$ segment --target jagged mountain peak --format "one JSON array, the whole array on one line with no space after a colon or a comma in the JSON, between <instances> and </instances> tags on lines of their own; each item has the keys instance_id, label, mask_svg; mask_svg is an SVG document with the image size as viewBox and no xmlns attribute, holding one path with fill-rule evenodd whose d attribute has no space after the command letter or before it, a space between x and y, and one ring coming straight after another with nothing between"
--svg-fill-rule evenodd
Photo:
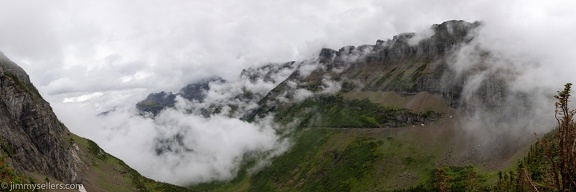
<instances>
[{"instance_id":1,"label":"jagged mountain peak","mask_svg":"<svg viewBox=\"0 0 576 192\"><path fill-rule=\"evenodd\" d=\"M205 92L210 89L209 85L211 84L209 83L215 83L219 84L222 83L226 83L227 81L217 76L213 76L215 77L205 78L193 83L191 83L182 88L177 94L188 100L196 100L200 102L202 102L206 96Z\"/></svg>"},{"instance_id":2,"label":"jagged mountain peak","mask_svg":"<svg viewBox=\"0 0 576 192\"><path fill-rule=\"evenodd\" d=\"M328 66L335 65L340 65L347 63L370 62L376 60L381 61L382 59L393 60L399 60L410 57L434 56L441 55L450 51L454 45L468 42L473 38L472 34L474 30L482 24L477 21L472 23L460 20L452 20L437 24L432 25L429 29L419 33L412 32L399 34L394 36L390 39L384 40L378 39L374 45L361 45L357 47L352 45L342 47L337 51L330 48L322 48L318 54L319 62Z\"/></svg>"},{"instance_id":3,"label":"jagged mountain peak","mask_svg":"<svg viewBox=\"0 0 576 192\"><path fill-rule=\"evenodd\" d=\"M205 78L189 84L184 87L177 93L167 92L162 91L157 93L152 93L148 95L146 99L137 103L136 108L142 113L148 112L153 114L151 115L156 115L166 107L174 107L176 101L176 97L180 96L185 99L192 101L194 100L199 102L203 102L206 96L206 92L210 89L210 84L213 83L219 84L228 82L217 75L213 77Z\"/></svg>"},{"instance_id":4,"label":"jagged mountain peak","mask_svg":"<svg viewBox=\"0 0 576 192\"><path fill-rule=\"evenodd\" d=\"M16 79L28 87L33 87L32 83L30 82L30 78L24 70L24 69L19 66L3 54L5 53L0 52L0 74L4 74L11 75L18 78ZM36 96L40 96L39 94Z\"/></svg>"},{"instance_id":5,"label":"jagged mountain peak","mask_svg":"<svg viewBox=\"0 0 576 192\"><path fill-rule=\"evenodd\" d=\"M283 70L291 70L295 68L295 61L291 61L284 63L280 64L274 63L270 63L262 66L256 67L250 67L246 69L243 69L240 75L240 78L246 78L253 82L258 81L256 80L260 79L267 82L273 82L278 81L273 76L279 73Z\"/></svg>"}]
</instances>

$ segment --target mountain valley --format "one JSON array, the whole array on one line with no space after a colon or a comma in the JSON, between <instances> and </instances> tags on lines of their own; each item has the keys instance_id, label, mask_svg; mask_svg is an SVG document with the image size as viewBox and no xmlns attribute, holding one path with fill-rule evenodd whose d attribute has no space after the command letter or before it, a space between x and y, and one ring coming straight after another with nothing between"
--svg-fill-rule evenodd
<instances>
[{"instance_id":1,"label":"mountain valley","mask_svg":"<svg viewBox=\"0 0 576 192\"><path fill-rule=\"evenodd\" d=\"M247 123L269 125L277 137L288 144L271 149L245 150L239 158L234 158L233 176L229 179L205 179L179 186L149 179L119 159L102 150L95 142L71 133L52 111L50 104L44 100L22 69L2 54L0 60L0 142L0 176L2 182L35 183L46 181L83 184L87 191L423 191L522 191L536 189L575 189L569 184L553 185L549 179L555 164L545 167L537 166L543 158L561 155L563 153L543 153L545 145L549 151L558 144L549 142L557 131L552 110L554 89L541 90L547 94L538 94L516 87L515 81L520 75L513 68L497 64L508 62L498 52L485 49L476 36L484 23L453 20L433 25L425 32L399 34L387 40L377 40L374 45L347 46L337 50L322 48L315 57L307 60L268 64L243 70L237 80L228 80L218 77L207 78L189 84L176 93L168 92L152 93L134 106L136 116L152 121L178 111L187 115L207 119L224 117ZM154 154L161 157L171 155L180 157L188 154L199 153L186 133L169 130L152 140ZM97 115L102 118L113 114L113 109ZM566 122L574 127L571 117Z\"/></svg>"}]
</instances>

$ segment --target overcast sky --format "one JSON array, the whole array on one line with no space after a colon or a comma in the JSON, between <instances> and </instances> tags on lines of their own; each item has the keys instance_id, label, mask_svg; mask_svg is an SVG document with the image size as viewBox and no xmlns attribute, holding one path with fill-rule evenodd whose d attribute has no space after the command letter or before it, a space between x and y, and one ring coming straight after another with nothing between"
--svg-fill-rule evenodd
<instances>
[{"instance_id":1,"label":"overcast sky","mask_svg":"<svg viewBox=\"0 0 576 192\"><path fill-rule=\"evenodd\" d=\"M1 1L0 16L0 50L27 70L35 84L44 95L52 95L70 92L89 92L141 88L160 90L176 90L191 81L211 75L218 75L228 79L236 78L243 68L268 62L281 62L305 59L324 47L338 48L347 45L374 44L378 38L388 38L400 32L409 32L426 28L432 24L451 19L463 19L471 21L479 19L479 15L465 14L475 10L474 4L457 1L440 1L436 3L421 4L416 1L379 1L363 0L359 1L297 0L258 1L254 0L174 1L145 0L139 1L89 1L83 0L27 1Z\"/></svg>"},{"instance_id":2,"label":"overcast sky","mask_svg":"<svg viewBox=\"0 0 576 192\"><path fill-rule=\"evenodd\" d=\"M237 78L242 69L271 62L284 62L309 58L325 47L336 49L348 45L374 44L378 39L387 39L398 33L420 31L447 20L483 21L485 25L481 33L481 45L516 59L510 66L531 75L522 76L519 84L560 85L564 82L574 80L576 31L576 1L513 0L509 1L493 0L464 1L458 0L358 0L354 1L304 0L171 0L91 0L59 0L43 1L21 0L0 0L0 51L25 69L40 92L51 103L59 117L74 132L101 142L111 140L109 134L96 133L94 127L82 125L94 121L93 115L122 103L134 104L148 93L162 90L175 91L191 81L215 75L231 80ZM145 173L154 173L160 169L145 169L151 166L128 154L135 143L147 143L142 140L131 144L116 140L103 147ZM181 122L206 126L234 126L240 124L250 130L257 130L257 126L245 124L232 120L215 122L193 119ZM154 131L154 125L146 120L139 119L117 126L144 126ZM267 137L271 132L254 133L262 143L274 143L274 136ZM524 63L538 63L537 67L527 68ZM183 183L168 177L160 178L165 181ZM122 113L117 119L133 117ZM129 138L142 138L137 132ZM168 119L181 116L172 114Z\"/></svg>"},{"instance_id":3,"label":"overcast sky","mask_svg":"<svg viewBox=\"0 0 576 192\"><path fill-rule=\"evenodd\" d=\"M538 1L534 0L498 1L475 1L441 0L436 1L394 0L379 1L375 0L341 1L317 0L282 0L268 1L244 0L186 1L182 0L166 1L151 0L129 1L115 0L111 1L65 0L43 1L22 0L16 1L0 0L0 50L26 70L42 94L49 96L72 92L81 93L129 89L176 90L188 82L212 75L218 75L230 80L236 77L243 68L270 62L280 62L304 59L316 53L322 47L338 48L347 45L373 44L377 39L386 39L398 33L423 30L433 24L452 19L461 19L469 21L482 20L496 27L513 28L524 30L528 27L536 31L524 31L530 33L549 32L551 36L557 31L546 31L551 26L557 28L561 25L574 25L574 1Z\"/></svg>"}]
</instances>

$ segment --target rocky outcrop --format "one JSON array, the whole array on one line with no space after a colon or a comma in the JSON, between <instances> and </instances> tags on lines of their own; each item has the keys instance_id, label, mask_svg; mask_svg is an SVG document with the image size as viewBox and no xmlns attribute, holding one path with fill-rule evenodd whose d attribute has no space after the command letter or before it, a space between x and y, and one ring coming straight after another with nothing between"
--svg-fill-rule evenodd
<instances>
[{"instance_id":1,"label":"rocky outcrop","mask_svg":"<svg viewBox=\"0 0 576 192\"><path fill-rule=\"evenodd\" d=\"M136 104L137 109L142 113L148 112L153 114L154 116L161 112L164 109L170 107L174 107L176 100L176 96L180 96L185 99L192 101L193 100L200 102L202 102L206 96L206 92L210 89L210 83L223 83L227 81L219 77L213 77L211 78L203 79L197 82L191 83L184 87L179 92L175 94L171 92L164 92L152 93L148 95L146 99L141 101Z\"/></svg>"},{"instance_id":2,"label":"rocky outcrop","mask_svg":"<svg viewBox=\"0 0 576 192\"><path fill-rule=\"evenodd\" d=\"M352 54L359 54L354 52L343 52L344 47L338 51L333 62L322 64L327 65L344 65L341 63L348 62L349 69L341 75L358 80L362 83L365 91L394 91L404 94L413 94L424 91L443 95L456 105L465 79L457 77L455 73L448 65L452 52L472 40L474 31L481 24L477 22L471 23L456 20L430 26L433 33L430 37L415 41L416 33L404 33L387 40L378 40L375 45L365 45L358 48L365 50L371 48L357 59L351 61L338 58L348 57ZM346 49L354 50L354 47Z\"/></svg>"},{"instance_id":3,"label":"rocky outcrop","mask_svg":"<svg viewBox=\"0 0 576 192\"><path fill-rule=\"evenodd\" d=\"M33 86L24 70L0 53L0 141L2 144L2 149L0 153L7 158L15 170L19 172L34 172L50 176L67 183L75 183L83 180L79 176L75 153L69 139L69 131L57 118L49 104L40 95L34 86Z\"/></svg>"}]
</instances>

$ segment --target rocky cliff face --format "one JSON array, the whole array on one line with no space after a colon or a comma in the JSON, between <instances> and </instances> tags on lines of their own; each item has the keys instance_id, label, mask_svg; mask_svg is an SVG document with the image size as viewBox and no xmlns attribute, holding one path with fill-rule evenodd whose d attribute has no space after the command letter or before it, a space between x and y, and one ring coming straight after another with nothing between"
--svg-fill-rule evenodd
<instances>
[{"instance_id":1,"label":"rocky cliff face","mask_svg":"<svg viewBox=\"0 0 576 192\"><path fill-rule=\"evenodd\" d=\"M77 158L75 150L67 139L70 133L67 129L57 118L53 112L48 102L43 99L30 81L28 76L24 70L11 61L4 54L0 54L0 141L2 144L2 155L7 156L12 166L18 171L34 172L46 175L52 176L64 182L73 183L79 182L83 179L78 176Z\"/></svg>"},{"instance_id":2,"label":"rocky cliff face","mask_svg":"<svg viewBox=\"0 0 576 192\"><path fill-rule=\"evenodd\" d=\"M374 45L348 46L335 50L325 48L319 53L318 64L326 67L317 69L306 77L291 76L295 81L306 82L312 84L319 84L327 77L340 77L341 81L351 83L356 91L394 91L404 95L412 95L423 91L442 95L451 101L455 106L458 102L459 95L462 90L466 76L457 77L455 72L448 65L454 50L472 40L474 31L480 24L479 22L471 23L463 21L449 21L431 26L432 34L428 37L419 40L415 40L416 33L406 33L398 35L385 41L379 39ZM279 90L272 91L277 93Z\"/></svg>"},{"instance_id":3,"label":"rocky cliff face","mask_svg":"<svg viewBox=\"0 0 576 192\"><path fill-rule=\"evenodd\" d=\"M202 102L206 96L206 92L210 89L210 83L225 83L226 81L219 77L213 77L211 78L203 79L197 82L191 83L187 85L183 88L177 93L165 92L164 91L156 93L149 94L145 100L138 102L136 106L138 110L142 113L148 112L153 114L151 115L156 115L164 109L168 107L173 107L176 102L176 97L179 96L190 101L194 100L198 102Z\"/></svg>"}]
</instances>

